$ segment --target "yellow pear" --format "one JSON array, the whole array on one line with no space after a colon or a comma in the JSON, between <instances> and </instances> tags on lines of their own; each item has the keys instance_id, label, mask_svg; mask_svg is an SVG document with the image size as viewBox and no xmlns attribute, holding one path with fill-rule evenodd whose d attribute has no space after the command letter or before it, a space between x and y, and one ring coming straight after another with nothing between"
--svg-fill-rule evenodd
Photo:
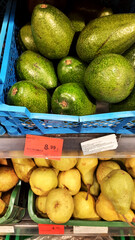
<instances>
[{"instance_id":1,"label":"yellow pear","mask_svg":"<svg viewBox=\"0 0 135 240\"><path fill-rule=\"evenodd\" d=\"M135 158L127 158L125 162L125 166L129 174L134 178L135 178Z\"/></svg>"},{"instance_id":2,"label":"yellow pear","mask_svg":"<svg viewBox=\"0 0 135 240\"><path fill-rule=\"evenodd\" d=\"M39 167L51 167L51 161L47 159L43 158L34 158L34 160L35 164Z\"/></svg>"},{"instance_id":3,"label":"yellow pear","mask_svg":"<svg viewBox=\"0 0 135 240\"><path fill-rule=\"evenodd\" d=\"M7 206L5 202L1 199L0 200L0 217L4 215L5 214L7 210Z\"/></svg>"},{"instance_id":4,"label":"yellow pear","mask_svg":"<svg viewBox=\"0 0 135 240\"><path fill-rule=\"evenodd\" d=\"M36 198L35 203L35 207L37 211L41 216L46 217L47 217L46 210L46 200L47 196L39 196L37 197Z\"/></svg>"},{"instance_id":5,"label":"yellow pear","mask_svg":"<svg viewBox=\"0 0 135 240\"><path fill-rule=\"evenodd\" d=\"M105 151L98 153L99 157L97 158L100 160L105 160L103 161L107 160L110 160L114 157L115 153L115 151L113 150L108 150L110 151Z\"/></svg>"},{"instance_id":6,"label":"yellow pear","mask_svg":"<svg viewBox=\"0 0 135 240\"><path fill-rule=\"evenodd\" d=\"M98 182L95 174L94 173L93 182L93 183L90 188L90 194L96 196L98 196L100 191L100 186Z\"/></svg>"},{"instance_id":7,"label":"yellow pear","mask_svg":"<svg viewBox=\"0 0 135 240\"><path fill-rule=\"evenodd\" d=\"M81 175L79 171L76 169L75 168L65 171L60 172L60 174L58 176L58 186L59 188L63 188L67 189L70 194L73 195L77 194L79 192L81 185Z\"/></svg>"},{"instance_id":8,"label":"yellow pear","mask_svg":"<svg viewBox=\"0 0 135 240\"><path fill-rule=\"evenodd\" d=\"M54 170L50 168L41 167L39 168L34 169L30 177L30 181L29 181L32 191L37 195L42 196L46 196L50 190L57 187L58 183L57 176Z\"/></svg>"},{"instance_id":9,"label":"yellow pear","mask_svg":"<svg viewBox=\"0 0 135 240\"><path fill-rule=\"evenodd\" d=\"M103 161L101 162L100 162L97 168L96 175L98 183L101 184L102 181L104 177L106 177L108 174L109 173L113 170L116 169L120 169L119 163L118 165L116 162L112 161Z\"/></svg>"},{"instance_id":10,"label":"yellow pear","mask_svg":"<svg viewBox=\"0 0 135 240\"><path fill-rule=\"evenodd\" d=\"M135 210L135 179L133 179L134 183L134 189L131 202L131 209Z\"/></svg>"},{"instance_id":11,"label":"yellow pear","mask_svg":"<svg viewBox=\"0 0 135 240\"><path fill-rule=\"evenodd\" d=\"M61 224L62 223L66 223L71 217L73 213L74 208L74 204L73 199L71 195L66 189L57 188L50 191L47 197L46 202L46 211L49 218L55 223Z\"/></svg>"},{"instance_id":12,"label":"yellow pear","mask_svg":"<svg viewBox=\"0 0 135 240\"><path fill-rule=\"evenodd\" d=\"M73 168L76 165L77 161L77 153L75 152L67 152L63 151L62 156L60 160L51 160L51 165L55 168L61 171L66 171Z\"/></svg>"},{"instance_id":13,"label":"yellow pear","mask_svg":"<svg viewBox=\"0 0 135 240\"><path fill-rule=\"evenodd\" d=\"M96 202L96 210L99 216L103 219L107 221L125 221L125 220L122 215L117 213L115 210L114 206L112 204L108 199L104 197L102 193L101 193L98 198ZM125 215L126 219L130 222L132 222L133 218L134 218L134 214L132 210L130 209Z\"/></svg>"},{"instance_id":14,"label":"yellow pear","mask_svg":"<svg viewBox=\"0 0 135 240\"><path fill-rule=\"evenodd\" d=\"M83 181L85 185L92 185L93 183L93 178L94 172L96 168L98 163L98 159L96 158L87 158L81 157L83 158L79 158L77 163L76 168L80 171L82 178Z\"/></svg>"},{"instance_id":15,"label":"yellow pear","mask_svg":"<svg viewBox=\"0 0 135 240\"><path fill-rule=\"evenodd\" d=\"M89 194L86 193L88 192L81 191L80 192L76 194L73 198L74 202L74 208L73 217L77 219L81 219L94 220L100 220L100 218L97 213L95 207L95 201L93 196Z\"/></svg>"},{"instance_id":16,"label":"yellow pear","mask_svg":"<svg viewBox=\"0 0 135 240\"><path fill-rule=\"evenodd\" d=\"M31 158L12 158L11 161L12 159L13 166L17 176L18 176L18 178L25 182L29 182L30 176L32 172L36 167L35 163L34 162Z\"/></svg>"},{"instance_id":17,"label":"yellow pear","mask_svg":"<svg viewBox=\"0 0 135 240\"><path fill-rule=\"evenodd\" d=\"M10 199L12 193L12 189L11 189L8 191L3 193L1 199L7 204L5 205L9 205Z\"/></svg>"},{"instance_id":18,"label":"yellow pear","mask_svg":"<svg viewBox=\"0 0 135 240\"><path fill-rule=\"evenodd\" d=\"M9 190L14 187L17 183L19 179L15 172L13 168L8 166L1 166L0 169L0 190L1 192L5 192Z\"/></svg>"}]
</instances>

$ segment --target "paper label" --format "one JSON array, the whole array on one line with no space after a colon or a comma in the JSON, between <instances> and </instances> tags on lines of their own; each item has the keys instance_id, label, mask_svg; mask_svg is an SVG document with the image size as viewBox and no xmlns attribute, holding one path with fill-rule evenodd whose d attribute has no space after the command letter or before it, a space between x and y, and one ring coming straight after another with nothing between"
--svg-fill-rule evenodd
<instances>
[{"instance_id":1,"label":"paper label","mask_svg":"<svg viewBox=\"0 0 135 240\"><path fill-rule=\"evenodd\" d=\"M0 234L14 233L14 227L12 226L0 226Z\"/></svg>"},{"instance_id":2,"label":"paper label","mask_svg":"<svg viewBox=\"0 0 135 240\"><path fill-rule=\"evenodd\" d=\"M53 235L58 234L64 234L64 225L60 225L46 224L38 224L39 232L39 234L49 234L47 235L51 234L55 234Z\"/></svg>"},{"instance_id":3,"label":"paper label","mask_svg":"<svg viewBox=\"0 0 135 240\"><path fill-rule=\"evenodd\" d=\"M104 233L108 233L108 227L94 227L80 226L74 226L73 229L73 233L77 234L77 233L81 234L79 233L86 234L88 233L89 234L96 234L94 233L99 234Z\"/></svg>"},{"instance_id":4,"label":"paper label","mask_svg":"<svg viewBox=\"0 0 135 240\"><path fill-rule=\"evenodd\" d=\"M63 139L58 138L54 138L41 136L30 135L26 135L25 146L24 150L24 154L25 156L38 157L43 157L47 159L50 158L55 160L59 160L61 159L63 144Z\"/></svg>"},{"instance_id":5,"label":"paper label","mask_svg":"<svg viewBox=\"0 0 135 240\"><path fill-rule=\"evenodd\" d=\"M81 147L84 155L92 154L105 151L110 150L116 149L118 147L118 143L116 137L116 135L114 134L109 135L105 136L90 140L86 141L81 143Z\"/></svg>"}]
</instances>

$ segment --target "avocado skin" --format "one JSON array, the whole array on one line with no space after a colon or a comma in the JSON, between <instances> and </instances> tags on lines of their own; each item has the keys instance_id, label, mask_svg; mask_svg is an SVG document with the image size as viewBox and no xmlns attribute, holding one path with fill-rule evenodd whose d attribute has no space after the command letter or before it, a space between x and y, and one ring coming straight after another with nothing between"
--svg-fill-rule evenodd
<instances>
[{"instance_id":1,"label":"avocado skin","mask_svg":"<svg viewBox=\"0 0 135 240\"><path fill-rule=\"evenodd\" d=\"M132 111L135 110L135 87L134 87L131 93L126 99L119 103L113 104L109 104L109 111L112 112L128 111Z\"/></svg>"},{"instance_id":2,"label":"avocado skin","mask_svg":"<svg viewBox=\"0 0 135 240\"><path fill-rule=\"evenodd\" d=\"M84 79L85 86L88 91L96 100L111 103L115 103L120 102L127 98L133 89L135 82L135 73L133 68L127 59L120 55L116 54L102 54L96 58L91 62L86 70L85 74Z\"/></svg>"},{"instance_id":3,"label":"avocado skin","mask_svg":"<svg viewBox=\"0 0 135 240\"><path fill-rule=\"evenodd\" d=\"M74 82L78 83L82 85L84 85L84 74L86 70L87 67L88 66L79 59L74 57L68 56L60 60L57 67L57 72L58 78L61 83L62 84L70 82Z\"/></svg>"},{"instance_id":4,"label":"avocado skin","mask_svg":"<svg viewBox=\"0 0 135 240\"><path fill-rule=\"evenodd\" d=\"M100 54L108 53L112 53L123 54L135 41L135 14L133 13L125 13L121 14L114 14L102 17L97 18L89 22L80 34L76 45L76 50L79 57L81 59L84 61L89 62L94 58Z\"/></svg>"},{"instance_id":5,"label":"avocado skin","mask_svg":"<svg viewBox=\"0 0 135 240\"><path fill-rule=\"evenodd\" d=\"M131 64L135 70L135 44L134 44L122 55L127 59L128 59Z\"/></svg>"},{"instance_id":6,"label":"avocado skin","mask_svg":"<svg viewBox=\"0 0 135 240\"><path fill-rule=\"evenodd\" d=\"M31 24L32 32L34 39L35 42L38 49L41 54L50 59L59 59L68 55L68 54L73 38L75 32L74 32L71 21L68 18L65 14L58 9L48 4L39 4L34 8L31 20Z\"/></svg>"},{"instance_id":7,"label":"avocado skin","mask_svg":"<svg viewBox=\"0 0 135 240\"><path fill-rule=\"evenodd\" d=\"M75 115L79 116L86 115L94 114L96 110L96 105L91 102L87 96L84 90L76 83L66 83L62 85L61 85L55 89L55 90L52 96L51 102L52 112L56 114Z\"/></svg>"},{"instance_id":8,"label":"avocado skin","mask_svg":"<svg viewBox=\"0 0 135 240\"><path fill-rule=\"evenodd\" d=\"M49 60L45 58L39 54L29 50L28 50L24 52L23 52L19 58L17 59L16 66L16 71L18 76L20 80L27 80L34 82L32 83L37 83L48 89L51 89L56 87L57 85L57 78L53 65L53 63Z\"/></svg>"},{"instance_id":9,"label":"avocado skin","mask_svg":"<svg viewBox=\"0 0 135 240\"><path fill-rule=\"evenodd\" d=\"M38 52L38 50L34 41L32 34L31 28L31 24L29 23L28 23L25 25L19 30L18 39L19 44L22 50L23 51L30 50L36 52Z\"/></svg>"},{"instance_id":10,"label":"avocado skin","mask_svg":"<svg viewBox=\"0 0 135 240\"><path fill-rule=\"evenodd\" d=\"M10 89L7 96L7 104L15 106L22 106L27 107L27 108L30 112L43 113L48 113L50 110L50 106L51 100L50 96L48 92L45 88L40 85L27 81L22 81L15 83Z\"/></svg>"}]
</instances>

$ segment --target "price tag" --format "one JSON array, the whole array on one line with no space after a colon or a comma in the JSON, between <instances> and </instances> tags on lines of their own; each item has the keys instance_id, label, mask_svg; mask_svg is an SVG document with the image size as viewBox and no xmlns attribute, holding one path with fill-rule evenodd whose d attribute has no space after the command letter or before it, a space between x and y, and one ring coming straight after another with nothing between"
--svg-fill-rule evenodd
<instances>
[{"instance_id":1,"label":"price tag","mask_svg":"<svg viewBox=\"0 0 135 240\"><path fill-rule=\"evenodd\" d=\"M96 234L94 233L98 234L101 234L108 233L108 227L93 227L81 226L83 227L79 226L74 226L73 229L73 233L77 234L77 233L81 234L79 233L86 234Z\"/></svg>"},{"instance_id":2,"label":"price tag","mask_svg":"<svg viewBox=\"0 0 135 240\"><path fill-rule=\"evenodd\" d=\"M118 147L118 143L116 137L116 135L114 134L109 135L105 136L90 140L86 141L81 143L81 147L84 155L92 154L105 151L110 150L116 149Z\"/></svg>"},{"instance_id":3,"label":"price tag","mask_svg":"<svg viewBox=\"0 0 135 240\"><path fill-rule=\"evenodd\" d=\"M39 234L54 234L52 235L59 234L64 234L64 225L60 225L46 224L38 224L39 232Z\"/></svg>"},{"instance_id":4,"label":"price tag","mask_svg":"<svg viewBox=\"0 0 135 240\"><path fill-rule=\"evenodd\" d=\"M0 234L14 233L14 227L12 226L0 226Z\"/></svg>"},{"instance_id":5,"label":"price tag","mask_svg":"<svg viewBox=\"0 0 135 240\"><path fill-rule=\"evenodd\" d=\"M63 139L58 138L54 138L41 136L30 135L26 135L25 146L24 150L24 154L25 156L38 157L43 157L47 159L50 158L55 160L59 160L61 159L63 144Z\"/></svg>"}]
</instances>

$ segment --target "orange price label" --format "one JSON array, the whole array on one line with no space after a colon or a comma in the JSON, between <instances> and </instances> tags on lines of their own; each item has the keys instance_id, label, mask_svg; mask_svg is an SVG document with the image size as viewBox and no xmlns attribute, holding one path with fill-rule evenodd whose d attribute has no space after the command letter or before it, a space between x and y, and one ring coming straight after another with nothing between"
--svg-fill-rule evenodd
<instances>
[{"instance_id":1,"label":"orange price label","mask_svg":"<svg viewBox=\"0 0 135 240\"><path fill-rule=\"evenodd\" d=\"M50 158L55 160L59 160L61 159L63 144L63 139L57 138L46 137L42 136L30 135L26 135L25 146L24 150L24 154L25 156L38 157Z\"/></svg>"},{"instance_id":2,"label":"orange price label","mask_svg":"<svg viewBox=\"0 0 135 240\"><path fill-rule=\"evenodd\" d=\"M53 235L58 234L64 234L64 225L60 225L46 224L38 224L39 232L39 234L55 234Z\"/></svg>"}]
</instances>

